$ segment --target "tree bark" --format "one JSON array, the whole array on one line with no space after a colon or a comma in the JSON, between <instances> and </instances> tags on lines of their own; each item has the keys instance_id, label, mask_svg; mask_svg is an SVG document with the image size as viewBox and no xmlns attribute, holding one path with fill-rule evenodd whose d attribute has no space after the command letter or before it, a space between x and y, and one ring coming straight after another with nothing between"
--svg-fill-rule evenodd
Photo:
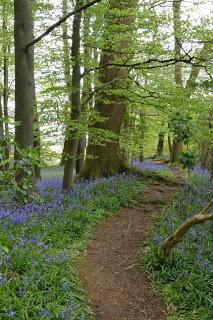
<instances>
[{"instance_id":1,"label":"tree bark","mask_svg":"<svg viewBox=\"0 0 213 320\"><path fill-rule=\"evenodd\" d=\"M3 115L5 120L4 125L4 129L5 141L4 146L5 144L4 153L5 153L4 157L6 162L5 163L5 170L9 170L9 169L10 148L8 144L9 136L8 115L8 98L9 94L8 79L8 63L9 59L8 56L10 52L10 47L8 43L4 43L3 46L3 57L4 55L3 64L4 64L3 69L4 86L3 93ZM3 4L3 19L2 28L3 32L7 33L7 25L8 21L7 14L7 6L5 1Z\"/></svg>"},{"instance_id":2,"label":"tree bark","mask_svg":"<svg viewBox=\"0 0 213 320\"><path fill-rule=\"evenodd\" d=\"M80 103L80 83L81 79L80 64L80 33L81 19L82 13L80 12L74 15L73 24L72 41L72 45L71 52L73 65L72 72L72 89L70 98L72 107L70 114L70 121L68 130L67 145L67 155L65 161L63 181L63 189L71 189L74 185L74 181L76 166L76 161L78 150L79 139L77 136L77 130L78 132L77 124L80 117L81 106ZM76 2L77 7L81 4L81 0ZM72 128L71 123L72 125L75 121L75 128Z\"/></svg>"},{"instance_id":3,"label":"tree bark","mask_svg":"<svg viewBox=\"0 0 213 320\"><path fill-rule=\"evenodd\" d=\"M164 140L165 134L164 132L160 132L158 136L158 143L156 152L156 156L154 157L158 157L157 158L162 156L164 147Z\"/></svg>"},{"instance_id":4,"label":"tree bark","mask_svg":"<svg viewBox=\"0 0 213 320\"><path fill-rule=\"evenodd\" d=\"M67 21L66 21L62 24L63 42L63 65L64 75L66 86L67 93L69 101L70 109L71 111L72 105L72 99L71 95L72 89L72 81L71 66L71 62L70 47L68 39L68 30ZM66 124L65 135L64 143L61 160L61 166L64 166L65 162L65 159L68 153L68 124ZM66 16L68 11L68 2L67 0L63 0L62 7L63 16Z\"/></svg>"},{"instance_id":5,"label":"tree bark","mask_svg":"<svg viewBox=\"0 0 213 320\"><path fill-rule=\"evenodd\" d=\"M81 112L84 112L86 117L88 118L90 110L90 108L93 108L93 103L92 98L85 106L84 101L87 97L91 95L92 91L92 83L94 86L94 78L89 74L88 73L89 68L88 66L91 62L93 58L92 56L92 52L91 48L89 48L88 44L90 36L90 26L91 14L87 12L84 12L83 27L83 37L84 59L84 74L82 92L82 105ZM85 166L86 156L86 154L87 138L85 133L80 139L79 141L78 152L78 157L76 167L76 172L77 174L82 173ZM84 126L88 127L88 119L85 119L87 122Z\"/></svg>"},{"instance_id":6,"label":"tree bark","mask_svg":"<svg viewBox=\"0 0 213 320\"><path fill-rule=\"evenodd\" d=\"M213 221L213 213L207 213L208 209L212 207L213 203L213 201L210 201L208 205L199 213L186 220L183 224L181 224L175 232L167 239L165 241L163 245L163 250L164 256L169 256L171 253L173 249L183 238L190 228L197 224L201 224L207 221Z\"/></svg>"},{"instance_id":7,"label":"tree bark","mask_svg":"<svg viewBox=\"0 0 213 320\"><path fill-rule=\"evenodd\" d=\"M129 31L130 38L126 40L122 29L122 25L125 29L127 35L127 29L134 21L133 15L124 12L127 10L134 9L137 3L136 0L129 1L125 0L121 2L114 0L109 0L109 6L108 19L106 23L106 35L110 29L112 33L110 36L115 37L120 32L120 38L116 44L116 49L125 53L122 57L118 54L112 52L111 41L106 37L106 45L101 54L100 65L105 65L107 66L100 70L99 77L100 84L112 83L112 86L108 86L106 91L102 90L96 97L96 103L95 107L101 116L107 119L104 123L97 123L94 128L108 130L119 136L126 108L125 101L116 95L113 91L121 87L125 89L128 87L128 70L117 66L111 67L107 65L118 62L124 62L128 57L128 50L131 46L131 36ZM123 161L119 148L119 138L117 141L107 142L105 146L93 145L90 144L88 148L88 154L92 155L94 159L87 159L86 163L86 167L83 173L83 177L92 178L104 176L109 176L120 172L124 170ZM121 27L119 32L117 26Z\"/></svg>"},{"instance_id":8,"label":"tree bark","mask_svg":"<svg viewBox=\"0 0 213 320\"><path fill-rule=\"evenodd\" d=\"M34 168L34 175L35 179L40 180L41 180L41 138L40 131L39 116L38 112L36 99L35 98L34 105L34 149L37 151L38 161Z\"/></svg>"},{"instance_id":9,"label":"tree bark","mask_svg":"<svg viewBox=\"0 0 213 320\"><path fill-rule=\"evenodd\" d=\"M181 6L182 0L173 0L173 18L174 38L174 45L175 59L180 59L181 57L181 47L182 43L181 36ZM171 157L171 163L175 163L178 159L179 154L182 152L183 148L182 142L175 139L173 139ZM180 63L176 63L175 66L174 76L175 78L175 82L178 87L181 88L183 87L182 72L182 67Z\"/></svg>"},{"instance_id":10,"label":"tree bark","mask_svg":"<svg viewBox=\"0 0 213 320\"><path fill-rule=\"evenodd\" d=\"M32 13L32 0L14 0L14 20L15 24L14 28L15 48L15 119L16 123L15 128L15 141L17 145L21 150L31 146L33 146L33 130L34 108L34 51L32 46L26 50L27 44L33 40L34 35ZM23 180L26 175L24 170L20 170L16 176L16 180L20 187L22 187ZM16 147L15 154L15 160L20 160L20 155Z\"/></svg>"},{"instance_id":11,"label":"tree bark","mask_svg":"<svg viewBox=\"0 0 213 320\"><path fill-rule=\"evenodd\" d=\"M5 171L5 165L3 163L5 159L4 141L5 139L4 134L4 130L3 115L2 100L2 96L0 91L0 171Z\"/></svg>"},{"instance_id":12,"label":"tree bark","mask_svg":"<svg viewBox=\"0 0 213 320\"><path fill-rule=\"evenodd\" d=\"M172 153L172 145L171 136L172 135L168 134L168 144L170 157L170 161L171 163Z\"/></svg>"},{"instance_id":13,"label":"tree bark","mask_svg":"<svg viewBox=\"0 0 213 320\"><path fill-rule=\"evenodd\" d=\"M175 55L175 59L180 59L181 57L181 47L182 43L181 36L181 6L182 0L173 0L173 14L174 34L175 43L174 47ZM182 79L182 68L180 64L181 63L176 63L175 66L175 82L178 86L182 87L183 86Z\"/></svg>"}]
</instances>

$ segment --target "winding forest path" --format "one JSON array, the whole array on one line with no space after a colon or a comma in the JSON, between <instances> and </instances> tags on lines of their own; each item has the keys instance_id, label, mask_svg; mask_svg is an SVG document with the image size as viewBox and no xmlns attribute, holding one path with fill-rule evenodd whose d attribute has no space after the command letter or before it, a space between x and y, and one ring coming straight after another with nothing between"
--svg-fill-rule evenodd
<instances>
[{"instance_id":1,"label":"winding forest path","mask_svg":"<svg viewBox=\"0 0 213 320\"><path fill-rule=\"evenodd\" d=\"M79 260L77 264L77 269L84 289L90 305L94 313L94 320L161 320L166 318L167 314L166 308L162 301L154 293L147 275L137 266L139 259L143 258L141 250L142 245L146 240L154 219L166 204L171 200L173 193L177 191L179 185L183 180L178 170L173 170L176 177L176 183L157 181L150 185L142 195L139 204L138 208L127 208L120 210L117 214L101 223L97 228L94 239L86 252Z\"/></svg>"}]
</instances>

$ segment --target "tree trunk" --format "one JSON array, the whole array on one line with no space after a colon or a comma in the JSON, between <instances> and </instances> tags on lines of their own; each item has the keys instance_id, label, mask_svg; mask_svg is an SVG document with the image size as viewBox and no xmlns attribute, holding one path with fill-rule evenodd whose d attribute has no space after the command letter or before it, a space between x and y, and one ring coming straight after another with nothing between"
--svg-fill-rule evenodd
<instances>
[{"instance_id":1,"label":"tree trunk","mask_svg":"<svg viewBox=\"0 0 213 320\"><path fill-rule=\"evenodd\" d=\"M172 163L177 162L178 160L179 155L180 155L183 150L183 146L182 142L177 141L174 139L172 147L171 162Z\"/></svg>"},{"instance_id":2,"label":"tree trunk","mask_svg":"<svg viewBox=\"0 0 213 320\"><path fill-rule=\"evenodd\" d=\"M34 168L34 175L35 179L40 180L41 180L41 144L40 133L39 116L37 108L37 103L35 98L34 106L35 104L34 119L34 149L36 149L38 157L38 161Z\"/></svg>"},{"instance_id":3,"label":"tree trunk","mask_svg":"<svg viewBox=\"0 0 213 320\"><path fill-rule=\"evenodd\" d=\"M10 147L8 142L9 138L8 114L8 90L9 92L8 83L8 62L9 58L8 57L10 51L10 47L7 43L3 45L4 64L3 69L4 84L3 95L3 110L4 110L3 114L6 121L5 120L4 127L5 143L5 147L4 149L5 155L4 155L6 163L5 164L5 170L9 170ZM3 6L3 21L2 28L3 32L7 33L7 25L8 21L7 16L7 12L6 3L4 3Z\"/></svg>"},{"instance_id":4,"label":"tree trunk","mask_svg":"<svg viewBox=\"0 0 213 320\"><path fill-rule=\"evenodd\" d=\"M174 47L175 53L175 57L176 59L180 59L181 57L181 47L182 43L181 38L181 6L182 0L173 0L173 15L174 33L175 43ZM180 64L181 63L176 63L175 66L175 82L178 86L182 87L183 86L182 79L182 68Z\"/></svg>"},{"instance_id":5,"label":"tree trunk","mask_svg":"<svg viewBox=\"0 0 213 320\"><path fill-rule=\"evenodd\" d=\"M168 134L168 144L170 157L170 161L171 163L172 155L172 145L171 136L172 135Z\"/></svg>"},{"instance_id":6,"label":"tree trunk","mask_svg":"<svg viewBox=\"0 0 213 320\"><path fill-rule=\"evenodd\" d=\"M68 39L68 30L67 21L62 24L63 42L63 65L64 75L69 103L70 111L72 107L72 100L71 96L72 88L72 83L71 66L71 62L70 47ZM66 157L68 153L68 124L66 124L65 135L64 143L60 165L64 167ZM66 16L68 12L68 2L67 0L63 0L62 6L62 10L63 16Z\"/></svg>"},{"instance_id":7,"label":"tree trunk","mask_svg":"<svg viewBox=\"0 0 213 320\"><path fill-rule=\"evenodd\" d=\"M0 92L0 171L2 171L2 173L5 169L5 165L1 162L4 162L5 158L5 153L4 142L5 138L4 135L4 127L3 118L2 101L2 96Z\"/></svg>"},{"instance_id":8,"label":"tree trunk","mask_svg":"<svg viewBox=\"0 0 213 320\"><path fill-rule=\"evenodd\" d=\"M33 145L33 141L34 99L34 53L33 46L27 49L26 50L26 45L32 41L34 36L33 31L32 6L32 0L14 0L14 12L15 26L14 30L15 46L15 119L16 123L15 130L15 141L17 145L21 150ZM16 180L20 187L22 187L23 180L26 174L24 170L20 170L16 176ZM20 155L16 147L15 154L15 160L20 160Z\"/></svg>"},{"instance_id":9,"label":"tree trunk","mask_svg":"<svg viewBox=\"0 0 213 320\"><path fill-rule=\"evenodd\" d=\"M94 80L92 76L88 73L89 68L88 65L90 65L93 58L92 56L92 52L91 48L89 48L88 44L90 36L90 25L91 15L88 11L84 13L83 26L83 36L84 58L84 75L83 79L82 98L82 105L81 112L84 112L88 116L84 115L87 117L85 126L88 127L88 118L90 110L93 106L93 100L91 99L85 106L84 101L84 100L88 98L92 92L92 84L94 84ZM87 138L85 133L80 139L79 141L78 152L78 157L76 165L76 172L77 174L82 173L85 166L86 156L86 154Z\"/></svg>"},{"instance_id":10,"label":"tree trunk","mask_svg":"<svg viewBox=\"0 0 213 320\"><path fill-rule=\"evenodd\" d=\"M72 109L70 115L70 121L68 131L67 144L67 155L65 161L64 173L63 182L63 189L69 189L73 187L76 167L76 161L78 150L79 139L80 138L76 137L78 129L77 127L77 123L80 117L81 106L80 105L80 83L81 79L80 62L80 34L81 18L82 14L81 12L74 15L73 23L72 44L71 52L73 64L72 73L72 88L70 100L71 100ZM72 121L76 121L75 128L71 128L70 124L74 122ZM76 2L76 7L79 7L81 4L81 0Z\"/></svg>"},{"instance_id":11,"label":"tree trunk","mask_svg":"<svg viewBox=\"0 0 213 320\"><path fill-rule=\"evenodd\" d=\"M165 134L164 132L160 132L158 138L158 143L157 147L156 156L157 158L162 156L163 152L164 144L164 140Z\"/></svg>"},{"instance_id":12,"label":"tree trunk","mask_svg":"<svg viewBox=\"0 0 213 320\"><path fill-rule=\"evenodd\" d=\"M182 0L173 0L173 18L174 38L175 41L174 46L175 58L180 60L181 56L181 48L182 44L181 37L181 6ZM171 163L177 161L179 155L183 148L181 140L180 142L176 142L174 138L172 146L171 159ZM182 68L180 63L176 63L175 66L174 76L176 85L181 88L183 87L182 72Z\"/></svg>"},{"instance_id":13,"label":"tree trunk","mask_svg":"<svg viewBox=\"0 0 213 320\"><path fill-rule=\"evenodd\" d=\"M107 119L104 123L97 123L94 128L108 130L119 136L126 108L124 99L117 96L113 91L122 87L124 90L128 88L128 71L124 68L113 66L114 67L107 66L113 63L124 63L128 57L128 53L128 49L131 47L130 34L126 30L134 20L133 15L124 12L128 9L129 10L135 8L137 1L135 0L129 1L125 0L121 2L114 0L109 0L109 6L108 19L106 25L106 35L111 29L112 35L111 33L112 38L120 32L120 37L116 45L115 43L117 51L121 51L127 54L127 55L119 55L111 52L111 39L106 38L106 43L105 50L102 51L100 62L100 66L106 65L106 67L100 70L99 76L99 80L102 85L109 84L113 84L107 86L107 90L103 90L99 92L98 96L96 95L96 108L101 116ZM94 178L104 176L109 176L124 170L123 161L119 147L119 140L117 137L117 141L107 142L105 146L93 145L90 144L88 150L88 154L93 155L93 159L87 159L86 163L86 167L83 173L84 177ZM118 32L118 26L125 27L125 31L129 36L127 40L121 27Z\"/></svg>"}]
</instances>

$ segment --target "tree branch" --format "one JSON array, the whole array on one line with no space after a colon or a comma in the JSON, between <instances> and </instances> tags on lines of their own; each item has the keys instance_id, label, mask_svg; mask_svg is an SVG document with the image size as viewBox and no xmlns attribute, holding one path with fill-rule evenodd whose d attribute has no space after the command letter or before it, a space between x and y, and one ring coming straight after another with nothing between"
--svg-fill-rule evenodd
<instances>
[{"instance_id":1,"label":"tree branch","mask_svg":"<svg viewBox=\"0 0 213 320\"><path fill-rule=\"evenodd\" d=\"M97 3L103 1L101 0L94 0L76 9L70 13L63 17L57 22L48 28L46 31L36 38L26 46L26 49L30 48L29 47L34 45L40 41L49 34L56 28L58 27L69 18L77 13L78 13L87 9Z\"/></svg>"},{"instance_id":2,"label":"tree branch","mask_svg":"<svg viewBox=\"0 0 213 320\"><path fill-rule=\"evenodd\" d=\"M175 64L181 62L192 65L192 66L201 68L205 66L198 63L194 63L193 61L194 57L188 57L186 60L183 56L183 58L177 59L174 58L162 60L156 59L149 59L144 61L138 62L131 64L125 63L127 62L121 63L107 63L94 68L89 69L85 72L82 75L83 78L85 75L98 70L109 67L112 67L129 68L131 72L132 69L148 69L159 68ZM148 65L152 63L161 63L160 64ZM207 60L208 59L204 60L207 61Z\"/></svg>"},{"instance_id":3,"label":"tree branch","mask_svg":"<svg viewBox=\"0 0 213 320\"><path fill-rule=\"evenodd\" d=\"M172 250L183 238L190 228L197 224L201 224L207 221L213 221L213 213L207 213L208 209L212 207L213 205L213 200L211 200L207 206L199 213L186 220L183 224L179 226L177 230L167 239L165 241L163 245L163 250L164 256L168 256L170 255Z\"/></svg>"}]
</instances>

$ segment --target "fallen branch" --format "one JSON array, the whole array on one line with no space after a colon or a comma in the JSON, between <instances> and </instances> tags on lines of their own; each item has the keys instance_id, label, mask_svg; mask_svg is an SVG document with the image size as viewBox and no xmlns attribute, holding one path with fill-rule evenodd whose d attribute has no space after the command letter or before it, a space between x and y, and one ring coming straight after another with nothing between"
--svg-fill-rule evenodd
<instances>
[{"instance_id":1,"label":"fallen branch","mask_svg":"<svg viewBox=\"0 0 213 320\"><path fill-rule=\"evenodd\" d=\"M183 238L190 228L197 224L201 224L206 222L207 221L213 221L213 213L207 213L208 209L212 207L213 205L213 200L211 200L207 206L199 213L188 219L181 225L178 228L170 237L166 239L163 245L163 252L164 256L169 256L171 253L173 249Z\"/></svg>"}]
</instances>

